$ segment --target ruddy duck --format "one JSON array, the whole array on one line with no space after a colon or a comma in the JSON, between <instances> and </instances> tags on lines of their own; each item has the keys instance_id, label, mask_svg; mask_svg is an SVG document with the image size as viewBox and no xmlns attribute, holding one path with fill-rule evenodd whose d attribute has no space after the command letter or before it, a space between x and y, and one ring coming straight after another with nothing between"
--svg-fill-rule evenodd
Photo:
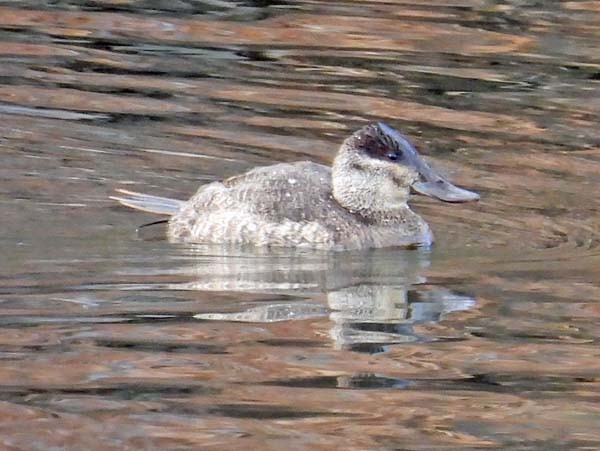
<instances>
[{"instance_id":1,"label":"ruddy duck","mask_svg":"<svg viewBox=\"0 0 600 451\"><path fill-rule=\"evenodd\" d=\"M433 242L433 236L427 223L406 205L411 190L449 202L461 202L479 199L479 194L454 186L430 167L403 135L386 124L379 123L361 128L343 142L330 168L320 164L306 161L255 168L243 174L202 186L187 202L120 190L121 195L113 198L128 207L169 216L167 234L171 241L179 242L292 247L337 250L376 248L396 246L428 245Z\"/></svg>"}]
</instances>

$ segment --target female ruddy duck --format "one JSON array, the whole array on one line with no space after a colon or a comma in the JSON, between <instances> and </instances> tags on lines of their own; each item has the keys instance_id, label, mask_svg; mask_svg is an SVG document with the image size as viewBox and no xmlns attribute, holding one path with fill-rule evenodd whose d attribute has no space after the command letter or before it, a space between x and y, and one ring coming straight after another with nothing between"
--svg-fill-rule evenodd
<instances>
[{"instance_id":1,"label":"female ruddy duck","mask_svg":"<svg viewBox=\"0 0 600 451\"><path fill-rule=\"evenodd\" d=\"M188 243L294 247L330 250L344 250L432 244L433 237L428 224L407 205L411 188L417 192L450 202L461 202L479 199L479 195L452 185L429 166L401 133L383 123L364 127L345 140L338 151L331 168L308 161L280 164L252 169L244 174L202 186L187 202L120 190L121 196L112 198L126 206L159 214L169 215L167 234L171 241Z\"/></svg>"}]
</instances>

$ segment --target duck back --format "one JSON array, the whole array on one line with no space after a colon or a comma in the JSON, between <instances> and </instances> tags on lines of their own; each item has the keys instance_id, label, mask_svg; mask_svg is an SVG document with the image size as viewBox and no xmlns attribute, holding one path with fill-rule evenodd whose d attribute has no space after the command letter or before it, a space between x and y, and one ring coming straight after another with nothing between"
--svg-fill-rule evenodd
<instances>
[{"instance_id":1,"label":"duck back","mask_svg":"<svg viewBox=\"0 0 600 451\"><path fill-rule=\"evenodd\" d=\"M339 235L347 226L352 215L335 201L332 194L331 168L312 162L282 163L253 169L244 174L202 186L198 191L170 221L168 234L172 240L199 243L221 243L328 248L335 247Z\"/></svg>"}]
</instances>

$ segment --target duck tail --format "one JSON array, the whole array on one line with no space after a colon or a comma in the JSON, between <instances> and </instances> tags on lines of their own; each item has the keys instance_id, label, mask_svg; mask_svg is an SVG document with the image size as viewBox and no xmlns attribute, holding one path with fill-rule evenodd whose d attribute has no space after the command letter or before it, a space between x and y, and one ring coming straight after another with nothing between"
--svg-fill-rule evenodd
<instances>
[{"instance_id":1,"label":"duck tail","mask_svg":"<svg viewBox=\"0 0 600 451\"><path fill-rule=\"evenodd\" d=\"M175 215L183 206L185 202L180 200L144 194L122 189L115 190L122 195L116 196L110 196L110 198L125 206L135 209L147 212L171 216Z\"/></svg>"}]
</instances>

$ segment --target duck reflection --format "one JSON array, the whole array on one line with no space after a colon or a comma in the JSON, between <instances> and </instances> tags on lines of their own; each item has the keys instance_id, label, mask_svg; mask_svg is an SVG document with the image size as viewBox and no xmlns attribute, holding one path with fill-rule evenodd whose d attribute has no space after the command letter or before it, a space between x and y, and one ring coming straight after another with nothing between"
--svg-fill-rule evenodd
<instances>
[{"instance_id":1,"label":"duck reflection","mask_svg":"<svg viewBox=\"0 0 600 451\"><path fill-rule=\"evenodd\" d=\"M405 250L381 250L352 253L296 253L280 250L275 253L259 253L254 249L248 252L211 253L202 248L196 250L195 264L189 269L195 280L172 288L191 290L279 294L238 312L200 312L194 316L199 320L256 323L270 323L282 321L297 321L328 316L332 324L329 333L335 347L375 353L388 344L428 340L414 331L414 325L437 322L450 313L470 309L475 305L475 299L438 286L428 285L421 273L430 265L430 253L427 249Z\"/></svg>"}]
</instances>

